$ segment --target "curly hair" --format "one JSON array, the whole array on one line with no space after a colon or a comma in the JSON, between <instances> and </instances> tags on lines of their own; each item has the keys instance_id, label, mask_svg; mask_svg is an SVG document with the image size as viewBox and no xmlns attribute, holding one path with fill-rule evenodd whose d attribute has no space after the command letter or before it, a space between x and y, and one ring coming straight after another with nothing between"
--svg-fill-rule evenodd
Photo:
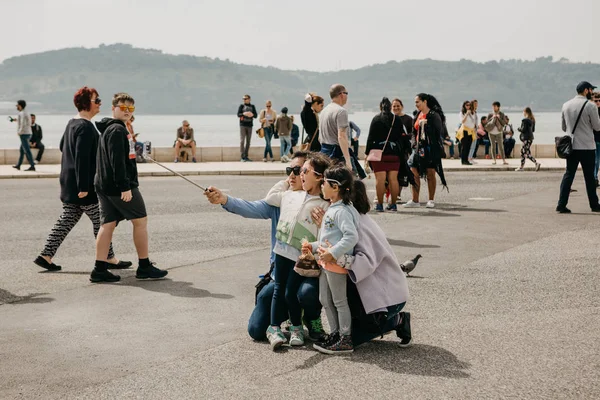
<instances>
[{"instance_id":1,"label":"curly hair","mask_svg":"<svg viewBox=\"0 0 600 400\"><path fill-rule=\"evenodd\" d=\"M96 89L85 86L77 91L74 96L73 101L75 106L78 111L90 111L92 103L91 102L93 95L99 96L99 95Z\"/></svg>"}]
</instances>

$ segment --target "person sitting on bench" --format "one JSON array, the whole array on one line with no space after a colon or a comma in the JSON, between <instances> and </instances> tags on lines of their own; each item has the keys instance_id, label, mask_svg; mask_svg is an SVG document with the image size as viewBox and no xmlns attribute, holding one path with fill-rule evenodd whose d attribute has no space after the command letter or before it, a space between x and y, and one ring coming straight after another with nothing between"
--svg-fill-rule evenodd
<instances>
[{"instance_id":1,"label":"person sitting on bench","mask_svg":"<svg viewBox=\"0 0 600 400\"><path fill-rule=\"evenodd\" d=\"M197 162L196 157L196 143L194 139L194 132L187 120L182 121L182 127L177 128L177 135L176 140L174 144L175 152L175 162L176 164L179 160L181 149L187 147L191 147L192 155L192 160L195 164Z\"/></svg>"}]
</instances>

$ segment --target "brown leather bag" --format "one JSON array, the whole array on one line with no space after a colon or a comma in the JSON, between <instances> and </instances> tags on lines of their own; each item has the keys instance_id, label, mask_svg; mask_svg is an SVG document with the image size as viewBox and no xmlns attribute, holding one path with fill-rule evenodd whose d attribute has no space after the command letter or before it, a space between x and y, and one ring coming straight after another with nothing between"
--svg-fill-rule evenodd
<instances>
[{"instance_id":1,"label":"brown leather bag","mask_svg":"<svg viewBox=\"0 0 600 400\"><path fill-rule=\"evenodd\" d=\"M309 143L302 143L300 147L301 151L310 152L311 150L312 144L316 137L317 137L319 131L318 127L317 129L313 135L312 138Z\"/></svg>"}]
</instances>

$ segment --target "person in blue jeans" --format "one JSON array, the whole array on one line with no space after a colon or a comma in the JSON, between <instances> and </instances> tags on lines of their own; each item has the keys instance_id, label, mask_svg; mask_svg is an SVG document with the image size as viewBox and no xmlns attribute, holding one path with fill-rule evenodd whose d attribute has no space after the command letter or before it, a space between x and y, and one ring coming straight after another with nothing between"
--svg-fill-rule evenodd
<instances>
[{"instance_id":1,"label":"person in blue jeans","mask_svg":"<svg viewBox=\"0 0 600 400\"><path fill-rule=\"evenodd\" d=\"M272 102L268 100L265 106L266 108L262 110L259 115L259 120L264 131L265 146L263 160L265 163L268 159L268 156L270 156L273 162L273 154L272 150L271 145L272 138L274 134L274 125L277 118L276 112L272 110Z\"/></svg>"},{"instance_id":2,"label":"person in blue jeans","mask_svg":"<svg viewBox=\"0 0 600 400\"><path fill-rule=\"evenodd\" d=\"M225 195L218 189L214 187L209 187L206 195L211 204L221 204L226 211L246 218L257 219L271 219L271 247L270 264L273 265L275 260L275 254L273 250L276 240L276 234L280 213L280 208L268 204L265 200L249 201ZM297 297L304 314L304 322L308 329L309 337L316 340L322 337L324 333L321 322L321 305L318 298L318 278L304 278L297 292ZM257 302L248 322L248 334L255 340L267 340L266 332L270 324L271 307L275 284L273 279L260 292L257 297ZM286 168L286 173L299 177L301 167L308 154L304 152L295 153L290 166ZM296 178L297 184L290 190L302 190L302 182ZM324 210L316 210L312 218L318 218L324 214Z\"/></svg>"},{"instance_id":3,"label":"person in blue jeans","mask_svg":"<svg viewBox=\"0 0 600 400\"><path fill-rule=\"evenodd\" d=\"M596 187L600 186L598 178L598 171L600 167L600 131L594 131L594 137L596 146L595 159L595 164L594 175ZM600 116L600 92L594 92L593 96L593 100L595 104L598 108L598 112Z\"/></svg>"},{"instance_id":4,"label":"person in blue jeans","mask_svg":"<svg viewBox=\"0 0 600 400\"><path fill-rule=\"evenodd\" d=\"M25 100L18 100L16 107L19 112L16 119L11 119L11 122L17 120L17 133L21 141L19 158L17 164L12 167L19 171L25 155L31 167L25 171L35 171L35 166L29 143L32 135L31 121L31 117L25 108L26 108L26 104Z\"/></svg>"}]
</instances>

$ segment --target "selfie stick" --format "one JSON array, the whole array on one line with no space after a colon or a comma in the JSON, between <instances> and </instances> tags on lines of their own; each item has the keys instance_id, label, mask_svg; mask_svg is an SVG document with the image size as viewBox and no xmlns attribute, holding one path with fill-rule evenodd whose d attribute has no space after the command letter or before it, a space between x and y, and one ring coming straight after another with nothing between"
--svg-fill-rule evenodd
<instances>
[{"instance_id":1,"label":"selfie stick","mask_svg":"<svg viewBox=\"0 0 600 400\"><path fill-rule=\"evenodd\" d=\"M201 186L177 172L172 170L169 168L151 158L148 153L149 153L150 143L145 141L143 151L143 158L149 160L163 168L180 177L197 187L201 189L206 192L208 189Z\"/></svg>"}]
</instances>

